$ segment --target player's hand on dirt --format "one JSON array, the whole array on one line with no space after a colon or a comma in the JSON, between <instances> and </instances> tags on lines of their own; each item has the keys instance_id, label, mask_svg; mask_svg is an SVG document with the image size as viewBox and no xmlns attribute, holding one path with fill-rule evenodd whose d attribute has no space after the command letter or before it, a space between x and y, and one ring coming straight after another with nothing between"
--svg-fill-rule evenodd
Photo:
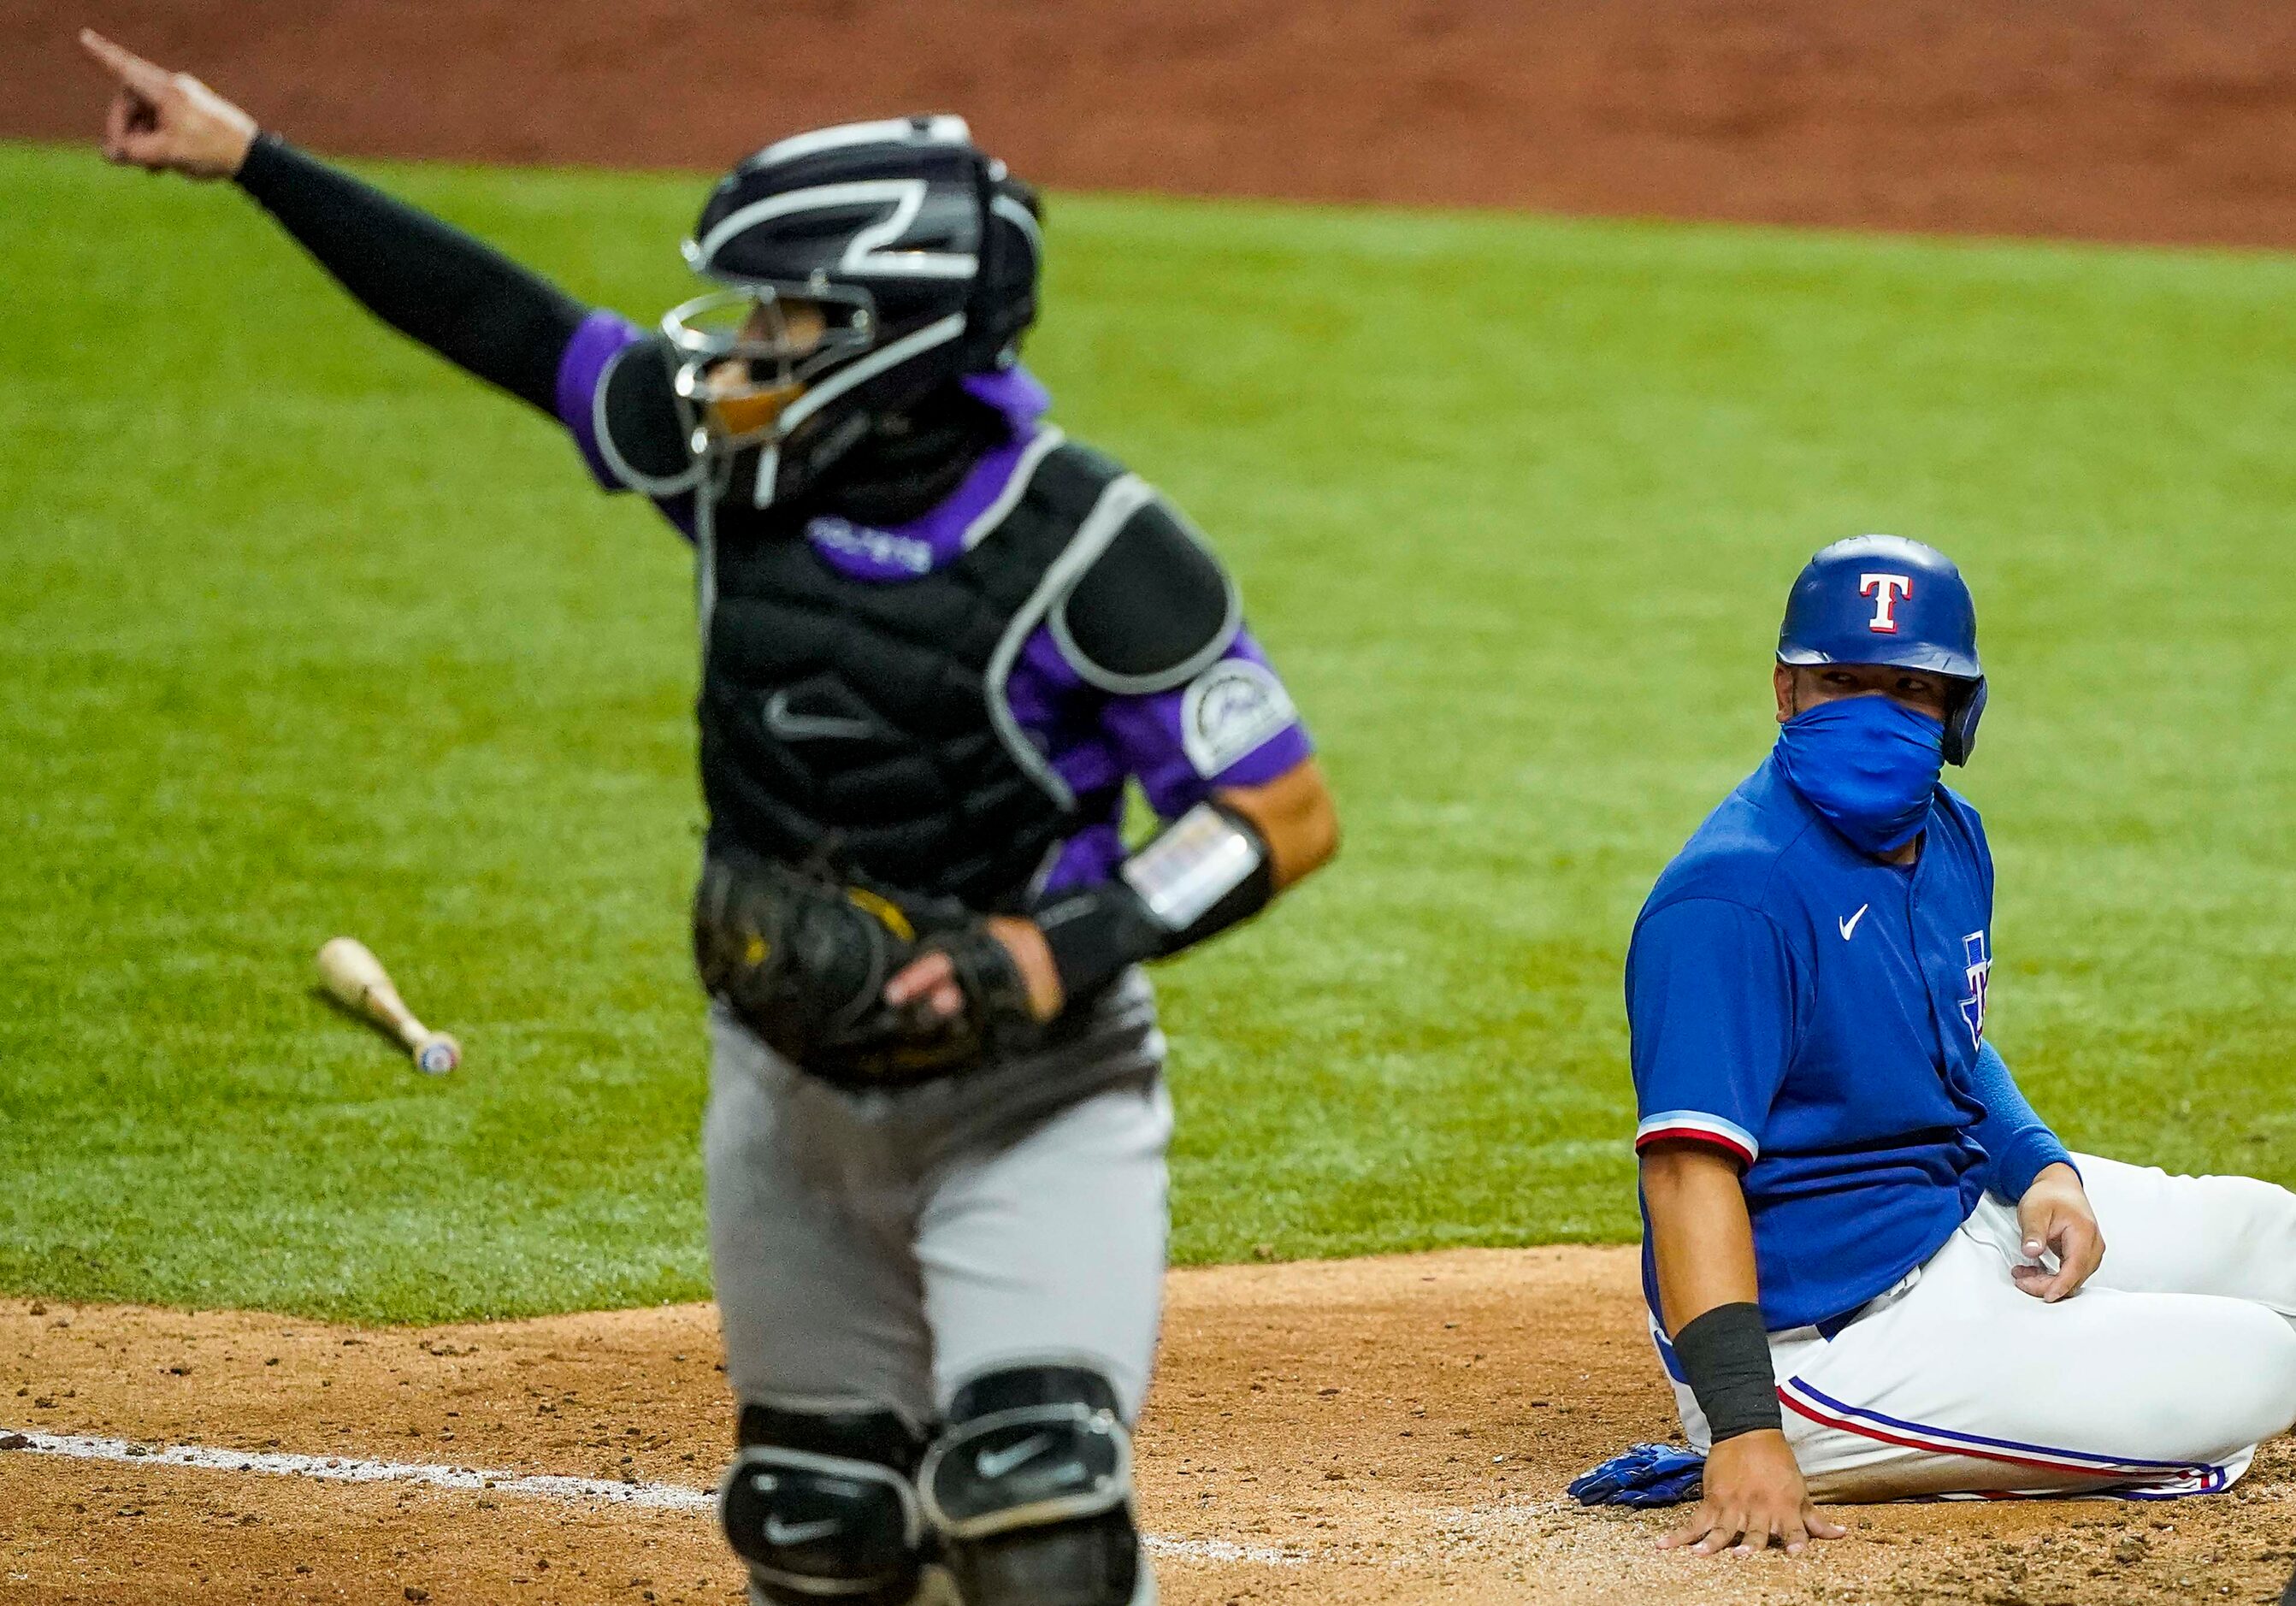
<instances>
[{"instance_id":1,"label":"player's hand on dirt","mask_svg":"<svg viewBox=\"0 0 2296 1606\"><path fill-rule=\"evenodd\" d=\"M102 148L107 160L154 172L171 171L202 179L228 177L239 172L258 129L251 116L188 74L169 72L90 29L82 29L78 39L85 52L116 80L117 88L108 112Z\"/></svg>"},{"instance_id":2,"label":"player's hand on dirt","mask_svg":"<svg viewBox=\"0 0 2296 1606\"><path fill-rule=\"evenodd\" d=\"M2056 1163L2043 1168L2018 1203L2022 1252L2028 1263L2012 1266L2013 1280L2026 1292L2052 1303L2079 1289L2102 1264L2105 1248L2101 1230L2078 1173L2067 1164ZM2054 1256L2058 1265L2054 1272L2040 1262L2045 1252Z\"/></svg>"},{"instance_id":3,"label":"player's hand on dirt","mask_svg":"<svg viewBox=\"0 0 2296 1606\"><path fill-rule=\"evenodd\" d=\"M1060 1012L1063 1001L1062 983L1042 932L1031 921L1005 916L991 916L985 923L989 932L1008 951L1027 987L1030 1009L1039 1021L1048 1021ZM966 1005L954 964L947 955L934 950L909 963L888 982L884 996L887 1004L898 1009L921 1000L927 1010L942 1020L955 1020Z\"/></svg>"},{"instance_id":4,"label":"player's hand on dirt","mask_svg":"<svg viewBox=\"0 0 2296 1606\"><path fill-rule=\"evenodd\" d=\"M1740 1434L1715 1446L1706 1460L1702 1500L1682 1524L1658 1540L1661 1550L1687 1546L1694 1554L1710 1555L1726 1550L1749 1557L1778 1542L1789 1554L1801 1554L1811 1538L1841 1538L1848 1529L1818 1516L1791 1448L1782 1432L1771 1430Z\"/></svg>"}]
</instances>

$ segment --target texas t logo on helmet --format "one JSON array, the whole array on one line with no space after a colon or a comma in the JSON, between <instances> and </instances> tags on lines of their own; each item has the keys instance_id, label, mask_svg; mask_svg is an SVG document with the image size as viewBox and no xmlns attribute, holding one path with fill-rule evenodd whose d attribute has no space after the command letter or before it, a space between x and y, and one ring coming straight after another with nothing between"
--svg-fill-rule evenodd
<instances>
[{"instance_id":1,"label":"texas t logo on helmet","mask_svg":"<svg viewBox=\"0 0 2296 1606\"><path fill-rule=\"evenodd\" d=\"M1792 590L1779 636L1776 660L1786 665L1884 665L1923 671L1960 684L1945 721L1944 757L1954 765L1966 764L1986 701L1986 682L1978 654L1973 599L1956 564L1940 551L1905 537L1874 533L1838 541L1818 551L1804 568Z\"/></svg>"},{"instance_id":2,"label":"texas t logo on helmet","mask_svg":"<svg viewBox=\"0 0 2296 1606\"><path fill-rule=\"evenodd\" d=\"M1896 634L1899 628L1895 617L1896 602L1913 595L1913 583L1909 576L1887 573L1868 573L1860 576L1859 594L1875 598L1874 610L1868 626L1870 631L1879 634Z\"/></svg>"}]
</instances>

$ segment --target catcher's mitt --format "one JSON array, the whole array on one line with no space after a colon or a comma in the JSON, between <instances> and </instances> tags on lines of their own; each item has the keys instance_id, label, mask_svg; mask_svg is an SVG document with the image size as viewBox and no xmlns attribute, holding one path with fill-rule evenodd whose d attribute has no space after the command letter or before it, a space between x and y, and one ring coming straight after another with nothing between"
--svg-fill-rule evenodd
<instances>
[{"instance_id":1,"label":"catcher's mitt","mask_svg":"<svg viewBox=\"0 0 2296 1606\"><path fill-rule=\"evenodd\" d=\"M1027 987L1009 953L971 913L953 905L898 903L880 894L772 862L712 855L705 864L693 911L695 960L703 986L770 1046L808 1071L849 1086L898 1086L953 1073L1033 1046L1042 1032L1029 1006ZM896 1010L883 1001L884 986L902 967L931 948L947 954L967 1004L961 1015L944 1021L919 1005Z\"/></svg>"}]
</instances>

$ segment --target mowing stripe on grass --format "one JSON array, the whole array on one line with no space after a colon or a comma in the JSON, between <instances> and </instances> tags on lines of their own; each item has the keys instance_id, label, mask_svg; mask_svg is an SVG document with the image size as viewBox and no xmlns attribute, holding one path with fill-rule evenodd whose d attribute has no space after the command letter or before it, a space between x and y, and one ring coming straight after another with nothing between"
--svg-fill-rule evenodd
<instances>
[{"instance_id":1,"label":"mowing stripe on grass","mask_svg":"<svg viewBox=\"0 0 2296 1606\"><path fill-rule=\"evenodd\" d=\"M78 1460L297 1476L347 1483L398 1482L577 1502L590 1501L650 1510L701 1512L715 1509L715 1492L678 1486L505 1471L347 1457L258 1452L193 1445L151 1446L119 1438L0 1430L0 1447ZM1143 1538L1150 1552L1206 1561L1292 1565L1304 1560L1274 1548L1217 1540L1188 1539L1151 1534Z\"/></svg>"}]
</instances>

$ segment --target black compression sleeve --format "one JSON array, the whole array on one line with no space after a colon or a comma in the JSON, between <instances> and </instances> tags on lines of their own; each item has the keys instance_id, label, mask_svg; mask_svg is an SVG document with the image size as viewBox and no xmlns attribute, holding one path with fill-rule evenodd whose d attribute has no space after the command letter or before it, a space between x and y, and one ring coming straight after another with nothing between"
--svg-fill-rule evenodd
<instances>
[{"instance_id":1,"label":"black compression sleeve","mask_svg":"<svg viewBox=\"0 0 2296 1606\"><path fill-rule=\"evenodd\" d=\"M265 133L254 142L236 181L365 307L390 324L463 368L554 416L557 365L586 309L554 286L462 232Z\"/></svg>"}]
</instances>

